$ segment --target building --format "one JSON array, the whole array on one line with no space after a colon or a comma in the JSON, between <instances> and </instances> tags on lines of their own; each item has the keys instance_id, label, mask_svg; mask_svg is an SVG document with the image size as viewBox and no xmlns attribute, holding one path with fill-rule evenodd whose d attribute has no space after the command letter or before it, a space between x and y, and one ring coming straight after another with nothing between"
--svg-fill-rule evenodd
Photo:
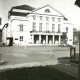
<instances>
[{"instance_id":1,"label":"building","mask_svg":"<svg viewBox=\"0 0 80 80\"><path fill-rule=\"evenodd\" d=\"M68 44L72 45L73 43L73 25L69 23L68 24L68 19L64 17L65 16L60 13L60 12L53 8L49 5L44 6L37 9L34 8L27 5L20 5L22 6L18 6L12 7L10 11L9 10L8 19L8 23L6 27L6 24L4 25L3 30L3 42L6 44L13 45L11 44L18 45L33 44L51 44L49 43L54 44L61 44L62 37L61 39L61 37L63 32L67 32L67 44ZM6 32L6 36L5 34Z\"/></svg>"},{"instance_id":2,"label":"building","mask_svg":"<svg viewBox=\"0 0 80 80\"><path fill-rule=\"evenodd\" d=\"M2 41L2 29L0 29L0 44ZM2 21L0 17L0 28L1 26L1 21Z\"/></svg>"},{"instance_id":3,"label":"building","mask_svg":"<svg viewBox=\"0 0 80 80\"><path fill-rule=\"evenodd\" d=\"M0 44L2 41L2 29L0 29Z\"/></svg>"}]
</instances>

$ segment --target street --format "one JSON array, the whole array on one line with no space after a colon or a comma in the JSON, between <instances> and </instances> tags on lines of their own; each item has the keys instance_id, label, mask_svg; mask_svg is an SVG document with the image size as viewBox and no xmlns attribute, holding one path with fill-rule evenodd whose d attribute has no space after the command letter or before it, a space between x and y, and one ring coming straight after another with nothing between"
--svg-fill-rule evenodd
<instances>
[{"instance_id":1,"label":"street","mask_svg":"<svg viewBox=\"0 0 80 80\"><path fill-rule=\"evenodd\" d=\"M40 45L42 46L26 46L26 49L25 46L18 46L4 47L0 47L0 53L2 56L1 55L1 60L5 61L4 62L4 64L0 65L0 70L5 69L11 68L22 67L26 67L24 66L28 67L37 66L42 65L40 66L51 65L55 65L51 67L53 67L59 70L65 72L63 73L67 73L73 76L78 77L78 65L73 64L69 62L70 60L70 47L64 47L56 46L52 46L46 45L48 46L44 46ZM78 54L79 47L77 46L75 46L77 54Z\"/></svg>"},{"instance_id":2,"label":"street","mask_svg":"<svg viewBox=\"0 0 80 80\"><path fill-rule=\"evenodd\" d=\"M7 64L14 64L21 63L34 62L39 61L39 62L43 61L47 61L52 60L53 61L58 59L56 58L65 57L69 57L70 55L70 47L65 47L53 46L49 47L51 46L26 46L26 48L25 50L25 46L13 46L11 47L0 47L0 52L2 55L2 60L4 60L8 62ZM54 58L50 58L50 54L51 56Z\"/></svg>"}]
</instances>

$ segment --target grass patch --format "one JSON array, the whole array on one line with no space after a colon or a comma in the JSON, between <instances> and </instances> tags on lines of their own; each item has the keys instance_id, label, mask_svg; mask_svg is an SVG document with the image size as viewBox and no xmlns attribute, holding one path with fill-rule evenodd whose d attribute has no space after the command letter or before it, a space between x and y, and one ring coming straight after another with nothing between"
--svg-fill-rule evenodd
<instances>
[{"instance_id":1,"label":"grass patch","mask_svg":"<svg viewBox=\"0 0 80 80\"><path fill-rule=\"evenodd\" d=\"M62 72L51 67L48 66L44 67L39 66L41 67L37 67L23 68L18 68L14 69L4 70L0 71L0 80L76 80L78 79L72 76Z\"/></svg>"}]
</instances>

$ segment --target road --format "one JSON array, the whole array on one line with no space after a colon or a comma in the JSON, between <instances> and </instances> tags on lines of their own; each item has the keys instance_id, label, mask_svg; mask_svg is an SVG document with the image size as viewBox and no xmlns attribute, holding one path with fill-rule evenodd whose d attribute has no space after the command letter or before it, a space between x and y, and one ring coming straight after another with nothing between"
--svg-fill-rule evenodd
<instances>
[{"instance_id":1,"label":"road","mask_svg":"<svg viewBox=\"0 0 80 80\"><path fill-rule=\"evenodd\" d=\"M8 64L12 64L23 63L29 62L42 61L53 60L53 61L59 58L64 57L70 57L70 47L63 47L55 46L51 46L47 45L49 46L27 46L25 50L25 46L19 46L5 47L0 47L0 54L2 54L2 60L4 60L8 62ZM50 55L51 55L55 58L50 59Z\"/></svg>"},{"instance_id":2,"label":"road","mask_svg":"<svg viewBox=\"0 0 80 80\"><path fill-rule=\"evenodd\" d=\"M33 66L34 64L37 65L41 65L39 64L44 65L54 65L54 67L62 71L71 75L76 76L78 75L78 66L76 66L72 65L69 61L70 57L69 59L70 55L70 47L65 47L53 46L49 47L51 46L28 46L27 45L26 50L24 46L13 46L11 47L0 47L0 54L2 54L2 60L6 61L6 65L5 63L3 68L2 64L0 67L0 69L2 69L5 67L6 68L14 67L17 68L15 67L29 66ZM78 53L78 46L76 46L76 50ZM50 52L52 56L51 58L50 56ZM12 65L13 66L8 66L8 65Z\"/></svg>"}]
</instances>

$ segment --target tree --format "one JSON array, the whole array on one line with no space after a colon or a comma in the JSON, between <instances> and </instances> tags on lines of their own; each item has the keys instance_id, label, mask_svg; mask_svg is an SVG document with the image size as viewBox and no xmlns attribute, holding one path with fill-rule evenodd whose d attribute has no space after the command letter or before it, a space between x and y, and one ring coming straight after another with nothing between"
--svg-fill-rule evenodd
<instances>
[{"instance_id":1,"label":"tree","mask_svg":"<svg viewBox=\"0 0 80 80\"><path fill-rule=\"evenodd\" d=\"M80 6L80 0L76 0L75 2L75 6L76 4L79 8Z\"/></svg>"},{"instance_id":2,"label":"tree","mask_svg":"<svg viewBox=\"0 0 80 80\"><path fill-rule=\"evenodd\" d=\"M67 34L68 33L64 32L62 34L62 44L67 44Z\"/></svg>"},{"instance_id":3,"label":"tree","mask_svg":"<svg viewBox=\"0 0 80 80\"><path fill-rule=\"evenodd\" d=\"M75 44L79 43L79 35L80 31L74 31L73 34L73 43Z\"/></svg>"}]
</instances>

